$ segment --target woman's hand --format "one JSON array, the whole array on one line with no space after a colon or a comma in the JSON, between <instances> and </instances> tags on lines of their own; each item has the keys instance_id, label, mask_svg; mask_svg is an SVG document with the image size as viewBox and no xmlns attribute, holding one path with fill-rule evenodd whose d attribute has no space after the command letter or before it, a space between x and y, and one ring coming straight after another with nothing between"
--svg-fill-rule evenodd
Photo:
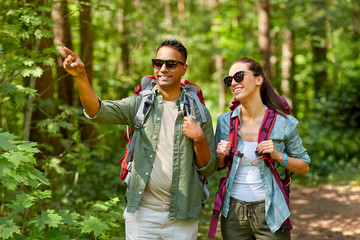
<instances>
[{"instance_id":1,"label":"woman's hand","mask_svg":"<svg viewBox=\"0 0 360 240\"><path fill-rule=\"evenodd\" d=\"M258 143L257 149L256 149L259 154L262 154L269 153L271 157L272 158L280 163L283 163L285 159L284 158L284 154L278 151L275 146L272 140L265 140L267 141L262 141L259 145Z\"/></svg>"},{"instance_id":2,"label":"woman's hand","mask_svg":"<svg viewBox=\"0 0 360 240\"><path fill-rule=\"evenodd\" d=\"M271 157L272 158L277 161L281 164L284 164L285 160L285 155L276 149L272 140L268 140L262 142L258 145L257 150L259 154L269 153ZM300 159L288 156L288 161L287 163L284 167L288 169L288 170L292 172L297 173L304 175L309 171L309 163L307 163Z\"/></svg>"},{"instance_id":3,"label":"woman's hand","mask_svg":"<svg viewBox=\"0 0 360 240\"><path fill-rule=\"evenodd\" d=\"M216 148L217 155L219 160L218 167L221 168L225 167L225 157L229 155L231 147L231 143L227 141L223 140L222 140L218 143L217 150Z\"/></svg>"}]
</instances>

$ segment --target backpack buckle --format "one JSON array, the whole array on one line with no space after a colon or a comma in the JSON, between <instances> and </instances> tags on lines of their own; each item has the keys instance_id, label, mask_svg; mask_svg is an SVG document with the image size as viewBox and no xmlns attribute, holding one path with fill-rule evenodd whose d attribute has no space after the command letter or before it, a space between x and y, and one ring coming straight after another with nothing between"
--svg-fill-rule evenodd
<instances>
[{"instance_id":1,"label":"backpack buckle","mask_svg":"<svg viewBox=\"0 0 360 240\"><path fill-rule=\"evenodd\" d=\"M220 211L216 211L214 208L213 211L212 215L215 217L219 217L220 213Z\"/></svg>"}]
</instances>

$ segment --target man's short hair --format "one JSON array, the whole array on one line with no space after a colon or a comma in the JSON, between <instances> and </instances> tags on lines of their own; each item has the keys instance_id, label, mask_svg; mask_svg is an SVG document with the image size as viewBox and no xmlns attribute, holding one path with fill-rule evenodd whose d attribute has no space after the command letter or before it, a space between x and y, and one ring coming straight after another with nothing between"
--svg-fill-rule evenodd
<instances>
[{"instance_id":1,"label":"man's short hair","mask_svg":"<svg viewBox=\"0 0 360 240\"><path fill-rule=\"evenodd\" d=\"M165 47L170 47L174 49L179 51L183 57L186 63L187 57L187 50L183 44L180 41L176 40L167 39L161 43L157 49L156 53L158 52L160 48Z\"/></svg>"}]
</instances>

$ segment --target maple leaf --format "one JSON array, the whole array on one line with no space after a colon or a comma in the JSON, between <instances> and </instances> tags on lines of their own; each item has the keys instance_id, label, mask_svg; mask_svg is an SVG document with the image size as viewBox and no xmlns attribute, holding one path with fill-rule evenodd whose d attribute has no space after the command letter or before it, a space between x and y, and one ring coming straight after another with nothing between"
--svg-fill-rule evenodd
<instances>
[{"instance_id":1,"label":"maple leaf","mask_svg":"<svg viewBox=\"0 0 360 240\"><path fill-rule=\"evenodd\" d=\"M65 210L61 209L58 213L63 217L63 223L67 225L68 226L72 226L77 225L77 219L79 218L80 214L76 213L70 213L70 211L69 210Z\"/></svg>"},{"instance_id":2,"label":"maple leaf","mask_svg":"<svg viewBox=\"0 0 360 240\"><path fill-rule=\"evenodd\" d=\"M6 239L13 236L11 235L15 234L13 233L20 234L20 227L15 225L13 225L13 220L9 219L2 219L2 221L0 221L0 237L2 237L2 239Z\"/></svg>"},{"instance_id":3,"label":"maple leaf","mask_svg":"<svg viewBox=\"0 0 360 240\"><path fill-rule=\"evenodd\" d=\"M25 210L25 209L30 207L34 204L33 202L35 198L25 193L23 193L17 195L15 200L12 200L11 203L5 204L8 207L14 210L16 213Z\"/></svg>"},{"instance_id":4,"label":"maple leaf","mask_svg":"<svg viewBox=\"0 0 360 240\"><path fill-rule=\"evenodd\" d=\"M5 150L16 150L17 148L17 147L11 144L11 143L7 141L6 137L5 137L1 135L0 136L0 148L1 148Z\"/></svg>"},{"instance_id":5,"label":"maple leaf","mask_svg":"<svg viewBox=\"0 0 360 240\"><path fill-rule=\"evenodd\" d=\"M87 233L94 232L95 235L98 236L105 230L108 230L109 228L107 224L99 219L99 218L92 216L89 217L89 218L85 220L81 223L80 224L82 227L82 233Z\"/></svg>"},{"instance_id":6,"label":"maple leaf","mask_svg":"<svg viewBox=\"0 0 360 240\"><path fill-rule=\"evenodd\" d=\"M55 229L59 225L63 223L63 218L52 209L49 210L41 212L41 215L36 215L30 223L34 224L36 226L41 230L45 228L45 225L47 225L50 227L55 227Z\"/></svg>"}]
</instances>

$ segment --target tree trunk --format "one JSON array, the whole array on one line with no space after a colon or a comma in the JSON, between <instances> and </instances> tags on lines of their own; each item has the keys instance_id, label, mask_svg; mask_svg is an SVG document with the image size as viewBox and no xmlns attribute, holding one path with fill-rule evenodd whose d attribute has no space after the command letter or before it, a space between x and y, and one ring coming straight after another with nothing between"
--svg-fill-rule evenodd
<instances>
[{"instance_id":1,"label":"tree trunk","mask_svg":"<svg viewBox=\"0 0 360 240\"><path fill-rule=\"evenodd\" d=\"M180 23L180 38L182 43L185 44L186 38L186 32L185 15L185 4L184 0L178 0L179 19Z\"/></svg>"},{"instance_id":2,"label":"tree trunk","mask_svg":"<svg viewBox=\"0 0 360 240\"><path fill-rule=\"evenodd\" d=\"M56 57L57 66L58 90L59 99L60 103L63 103L72 106L74 105L74 98L75 94L74 87L74 82L73 77L66 72L63 67L62 64L67 55L63 50L63 45L73 50L72 40L69 21L69 14L67 6L67 0L62 0L53 4L52 9L52 18L54 22L54 42L57 47L59 51L62 55Z\"/></svg>"},{"instance_id":3,"label":"tree trunk","mask_svg":"<svg viewBox=\"0 0 360 240\"><path fill-rule=\"evenodd\" d=\"M121 60L119 64L119 72L120 74L129 75L130 73L130 49L129 44L130 40L129 21L129 16L131 16L131 1L127 0L122 0L122 7L119 8L120 13L119 15L119 19L118 30L120 37L120 44L122 52L121 56Z\"/></svg>"},{"instance_id":4,"label":"tree trunk","mask_svg":"<svg viewBox=\"0 0 360 240\"><path fill-rule=\"evenodd\" d=\"M142 36L143 34L142 28L143 29L142 19L137 18L135 21L136 30L137 36ZM145 13L142 12L144 12L142 8L141 1L142 0L134 0L134 6L139 16L141 16Z\"/></svg>"},{"instance_id":5,"label":"tree trunk","mask_svg":"<svg viewBox=\"0 0 360 240\"><path fill-rule=\"evenodd\" d=\"M49 142L46 136L43 135L45 134L40 132L36 125L39 121L54 117L55 115L54 97L53 96L54 92L54 88L53 86L54 82L52 77L51 68L42 64L39 65L44 71L41 77L35 79L31 79L30 86L35 82L35 88L39 95L37 99L35 104L36 108L32 115L31 125L30 136L29 140L32 141L42 143L49 143ZM42 38L40 41L39 51L41 51L52 46L52 39L48 39ZM46 99L51 101L47 101L44 106L41 101L45 101ZM58 146L53 145L54 151ZM61 152L55 151L59 153Z\"/></svg>"},{"instance_id":6,"label":"tree trunk","mask_svg":"<svg viewBox=\"0 0 360 240\"><path fill-rule=\"evenodd\" d=\"M313 73L314 82L315 96L319 96L320 93L326 91L327 82L326 61L327 50L326 45L327 39L326 34L327 30L326 25L326 14L322 15L318 15L320 11L319 10L327 9L326 0L322 0L314 3L314 12L312 20L312 27L313 31L311 33L312 37L311 42L313 57L314 75Z\"/></svg>"},{"instance_id":7,"label":"tree trunk","mask_svg":"<svg viewBox=\"0 0 360 240\"><path fill-rule=\"evenodd\" d=\"M269 8L269 4L270 0L261 0L258 5L258 17L259 45L262 58L262 64L264 72L266 76L270 81L271 79L271 75L270 54L270 25Z\"/></svg>"},{"instance_id":8,"label":"tree trunk","mask_svg":"<svg viewBox=\"0 0 360 240\"><path fill-rule=\"evenodd\" d=\"M293 62L293 58L294 54L293 49L293 38L292 33L290 30L286 29L283 31L283 35L282 54L281 66L282 72L281 70L282 79L281 84L282 96L285 97L289 104L292 105L292 101L291 100L292 98L290 88L290 84L292 76L291 74L291 70Z\"/></svg>"},{"instance_id":9,"label":"tree trunk","mask_svg":"<svg viewBox=\"0 0 360 240\"><path fill-rule=\"evenodd\" d=\"M215 53L213 57L214 57L215 61L216 74L215 75L218 82L219 92L219 108L220 112L224 112L225 110L225 104L226 100L225 95L225 89L222 77L223 65L223 58L221 54L217 53ZM220 5L218 0L214 0L212 1L213 15L213 19L217 18L216 17L219 13L219 5ZM215 34L213 40L214 46L218 46L219 39L218 38L218 34Z\"/></svg>"},{"instance_id":10,"label":"tree trunk","mask_svg":"<svg viewBox=\"0 0 360 240\"><path fill-rule=\"evenodd\" d=\"M34 102L34 97L30 96L28 96L25 113L24 122L24 127L22 139L26 141L29 141L30 139L30 135L32 118ZM32 76L29 78L25 78L24 80L25 84L23 85L28 85L29 88L34 89L36 88L36 79Z\"/></svg>"},{"instance_id":11,"label":"tree trunk","mask_svg":"<svg viewBox=\"0 0 360 240\"><path fill-rule=\"evenodd\" d=\"M91 25L91 0L81 0L80 23L80 34L81 40L80 57L84 63L86 71L90 84L92 84L93 78L93 31ZM96 143L94 142L94 136L96 133L94 126L86 123L81 123L82 133L81 137L83 141L88 142L91 146Z\"/></svg>"},{"instance_id":12,"label":"tree trunk","mask_svg":"<svg viewBox=\"0 0 360 240\"><path fill-rule=\"evenodd\" d=\"M45 65L42 63L38 65L43 69L43 74L38 79L31 78L30 83L31 88L34 84L36 90L39 95L37 99L35 104L36 108L31 117L31 126L29 140L32 141L51 145L52 150L42 149L42 154L49 154L56 155L61 153L62 149L59 137L48 136L48 134L40 132L36 126L38 122L49 118L53 118L56 114L56 109L54 97L54 81L52 75L51 67ZM41 52L53 46L53 39L49 38L41 38L39 44L38 48L39 52ZM40 12L41 15L46 18L51 18L50 13L46 12ZM39 6L46 6L47 2L46 0L39 1ZM28 107L28 111L33 110L31 105L33 103L31 99ZM45 28L50 28L47 26L39 26Z\"/></svg>"},{"instance_id":13,"label":"tree trunk","mask_svg":"<svg viewBox=\"0 0 360 240\"><path fill-rule=\"evenodd\" d=\"M172 11L171 13L171 1L169 0L165 0L165 21L166 27L169 32L172 32L173 30Z\"/></svg>"},{"instance_id":14,"label":"tree trunk","mask_svg":"<svg viewBox=\"0 0 360 240\"><path fill-rule=\"evenodd\" d=\"M223 58L221 54L215 54L215 62L216 70L217 74L216 74L219 84L219 108L220 112L224 112L226 107L225 89L222 76L223 66Z\"/></svg>"}]
</instances>

